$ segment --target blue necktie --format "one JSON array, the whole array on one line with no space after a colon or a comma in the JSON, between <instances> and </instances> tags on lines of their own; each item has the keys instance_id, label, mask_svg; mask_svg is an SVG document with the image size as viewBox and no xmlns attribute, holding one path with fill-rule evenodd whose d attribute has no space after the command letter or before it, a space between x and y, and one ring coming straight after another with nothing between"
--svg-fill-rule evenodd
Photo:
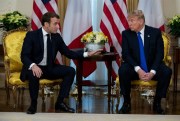
<instances>
[{"instance_id":1,"label":"blue necktie","mask_svg":"<svg viewBox=\"0 0 180 121\"><path fill-rule=\"evenodd\" d=\"M144 52L144 48L141 36L139 35L141 34L139 31L137 35L139 43L140 57L140 65L141 69L142 69L146 72L148 72L146 61Z\"/></svg>"}]
</instances>

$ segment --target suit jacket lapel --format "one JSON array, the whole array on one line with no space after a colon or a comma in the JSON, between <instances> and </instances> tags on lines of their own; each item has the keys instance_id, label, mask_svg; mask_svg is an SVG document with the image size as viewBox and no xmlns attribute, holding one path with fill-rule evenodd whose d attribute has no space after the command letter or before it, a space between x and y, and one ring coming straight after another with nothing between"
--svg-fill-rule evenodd
<instances>
[{"instance_id":1,"label":"suit jacket lapel","mask_svg":"<svg viewBox=\"0 0 180 121\"><path fill-rule=\"evenodd\" d=\"M54 54L56 54L55 49L55 45L56 47L55 42L55 36L54 38L53 34L51 34L51 38L52 46L52 55L53 59L54 59L56 55Z\"/></svg>"},{"instance_id":2,"label":"suit jacket lapel","mask_svg":"<svg viewBox=\"0 0 180 121\"><path fill-rule=\"evenodd\" d=\"M44 53L44 43L42 30L43 29L39 29L39 33L38 38L40 39L38 39L40 42L40 47L43 51Z\"/></svg>"},{"instance_id":3,"label":"suit jacket lapel","mask_svg":"<svg viewBox=\"0 0 180 121\"><path fill-rule=\"evenodd\" d=\"M138 41L137 33L136 32L134 32L133 36L132 36L133 37L132 40L134 40L133 44L134 43L133 45L134 45L135 49L137 49L137 51L135 51L136 52L137 58L140 58L139 41ZM137 48L138 48L138 49ZM140 60L139 60L140 61Z\"/></svg>"},{"instance_id":4,"label":"suit jacket lapel","mask_svg":"<svg viewBox=\"0 0 180 121\"><path fill-rule=\"evenodd\" d=\"M132 40L133 47L135 47L134 50L138 50L134 52L137 53L134 55L137 55L138 60L140 57L139 43L137 36L137 33L136 32L132 32L134 33L129 37L132 37L133 42ZM139 61L140 61L140 60L139 59Z\"/></svg>"},{"instance_id":5,"label":"suit jacket lapel","mask_svg":"<svg viewBox=\"0 0 180 121\"><path fill-rule=\"evenodd\" d=\"M146 60L148 60L149 51L150 45L150 41L151 35L150 31L149 31L147 26L145 26L144 37L144 49Z\"/></svg>"}]
</instances>

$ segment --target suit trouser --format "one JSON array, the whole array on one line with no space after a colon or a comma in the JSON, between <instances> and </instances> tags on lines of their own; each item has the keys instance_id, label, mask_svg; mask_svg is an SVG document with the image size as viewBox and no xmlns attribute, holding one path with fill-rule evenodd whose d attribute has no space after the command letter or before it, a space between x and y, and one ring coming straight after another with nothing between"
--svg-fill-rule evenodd
<instances>
[{"instance_id":1,"label":"suit trouser","mask_svg":"<svg viewBox=\"0 0 180 121\"><path fill-rule=\"evenodd\" d=\"M75 69L69 66L61 65L55 65L54 67L50 68L49 68L46 66L39 66L42 70L43 74L41 78L53 80L54 79L58 79L62 78L63 80L61 84L61 86L58 97L57 102L59 98L63 99L69 96L70 89L74 79L75 73ZM32 70L30 70L28 71L29 87L30 97L32 102L37 102L39 87L39 78L35 77L32 72Z\"/></svg>"},{"instance_id":2,"label":"suit trouser","mask_svg":"<svg viewBox=\"0 0 180 121\"><path fill-rule=\"evenodd\" d=\"M139 79L137 72L135 72L134 67L127 63L122 63L121 67L120 67L118 72L119 76L120 85L121 93L122 95L130 99L131 86L131 82L132 80L136 80ZM162 98L166 97L167 90L169 86L170 81L172 73L172 70L163 63L159 66L159 67L157 71L156 72L155 77L154 75L153 80L156 80L157 82L156 93L156 97Z\"/></svg>"}]
</instances>

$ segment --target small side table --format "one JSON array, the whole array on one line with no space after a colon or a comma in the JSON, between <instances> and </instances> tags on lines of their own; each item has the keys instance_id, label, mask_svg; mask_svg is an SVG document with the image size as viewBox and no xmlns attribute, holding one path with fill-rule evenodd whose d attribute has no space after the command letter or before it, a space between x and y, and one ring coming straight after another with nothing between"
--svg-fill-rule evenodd
<instances>
[{"instance_id":1,"label":"small side table","mask_svg":"<svg viewBox=\"0 0 180 121\"><path fill-rule=\"evenodd\" d=\"M115 61L118 55L118 53L116 53L110 52L112 53L108 53L97 55L93 55L95 56L88 57L81 59L75 59L77 60L77 64L76 69L77 67L76 76L76 80L78 87L78 99L81 104L82 100L81 101L82 94L82 89L83 83L82 84L83 79L82 81L83 66L83 62L86 61L102 61L106 62L106 64L108 72L107 71L108 78L107 83L108 81L108 102L110 102L111 91L112 79L112 74L111 76L112 70L112 62Z\"/></svg>"},{"instance_id":2,"label":"small side table","mask_svg":"<svg viewBox=\"0 0 180 121\"><path fill-rule=\"evenodd\" d=\"M180 64L180 47L174 47L173 50L173 59L174 73L174 80L173 91L177 91L177 84L178 70L178 64Z\"/></svg>"}]
</instances>

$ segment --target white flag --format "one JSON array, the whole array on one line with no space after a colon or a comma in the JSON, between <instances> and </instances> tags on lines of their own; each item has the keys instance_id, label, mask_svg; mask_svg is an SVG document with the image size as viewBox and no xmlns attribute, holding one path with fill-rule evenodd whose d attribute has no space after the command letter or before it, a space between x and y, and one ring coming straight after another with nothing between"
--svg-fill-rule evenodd
<instances>
[{"instance_id":1,"label":"white flag","mask_svg":"<svg viewBox=\"0 0 180 121\"><path fill-rule=\"evenodd\" d=\"M138 9L138 10L142 10L145 16L145 24L153 27L160 28L163 32L164 30L164 17L162 9L162 0L139 0Z\"/></svg>"},{"instance_id":2,"label":"white flag","mask_svg":"<svg viewBox=\"0 0 180 121\"><path fill-rule=\"evenodd\" d=\"M84 46L84 45L80 40L82 36L83 35L88 32L92 31L92 22L91 5L91 0L68 0L68 4L66 13L63 27L62 36L65 42L68 46L70 49L77 48L83 48ZM83 70L83 76L86 77L92 73L96 68L96 63L94 62L86 64L86 62L83 63L84 68L89 68Z\"/></svg>"}]
</instances>

